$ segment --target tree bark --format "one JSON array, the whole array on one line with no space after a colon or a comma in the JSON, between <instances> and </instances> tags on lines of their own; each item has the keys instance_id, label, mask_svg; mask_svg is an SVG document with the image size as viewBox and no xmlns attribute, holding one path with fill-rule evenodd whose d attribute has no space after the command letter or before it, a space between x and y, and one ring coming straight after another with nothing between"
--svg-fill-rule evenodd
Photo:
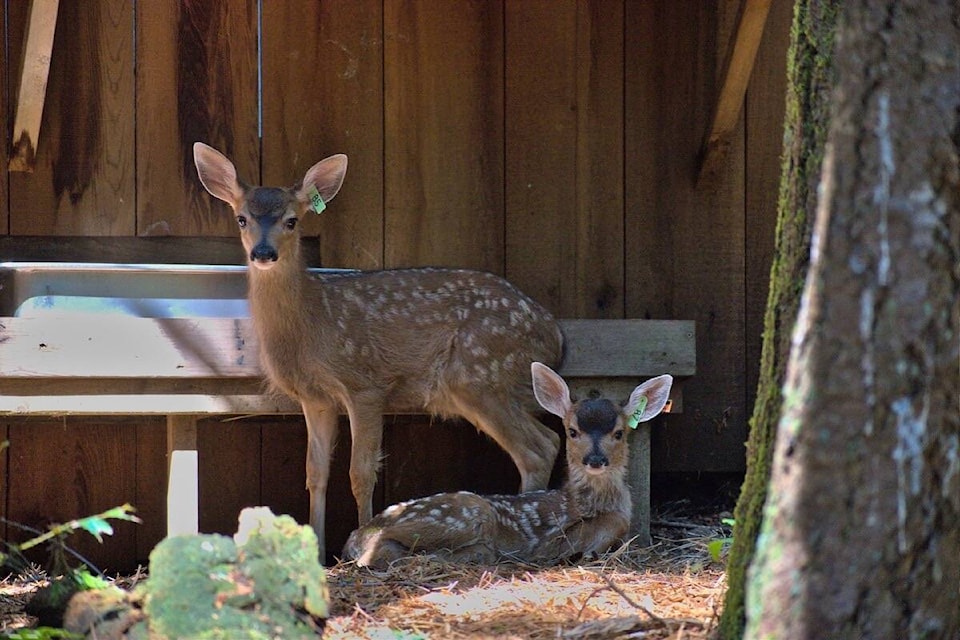
<instances>
[{"instance_id":1,"label":"tree bark","mask_svg":"<svg viewBox=\"0 0 960 640\"><path fill-rule=\"evenodd\" d=\"M781 389L785 381L791 334L800 307L800 296L809 266L810 243L817 204L817 195L828 128L830 95L836 81L832 56L839 0L796 0L788 57L786 108L776 242L765 317L759 380L747 444L747 471L734 513L735 533L727 564L727 589L719 629L721 639L732 640L743 637L745 621L745 589L747 568L753 558L769 481L775 435L782 403Z\"/></svg>"},{"instance_id":2,"label":"tree bark","mask_svg":"<svg viewBox=\"0 0 960 640\"><path fill-rule=\"evenodd\" d=\"M960 7L955 0L853 0L846 2L836 41L837 85L808 276L792 346L764 520L748 582L747 638L960 638L960 293Z\"/></svg>"}]
</instances>

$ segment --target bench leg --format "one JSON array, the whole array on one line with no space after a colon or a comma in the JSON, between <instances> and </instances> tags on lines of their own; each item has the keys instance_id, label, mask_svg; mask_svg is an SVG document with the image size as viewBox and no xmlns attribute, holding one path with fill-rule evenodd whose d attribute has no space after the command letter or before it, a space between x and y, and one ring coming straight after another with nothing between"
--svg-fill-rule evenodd
<instances>
[{"instance_id":1,"label":"bench leg","mask_svg":"<svg viewBox=\"0 0 960 640\"><path fill-rule=\"evenodd\" d=\"M629 452L628 483L631 491L632 513L630 535L636 538L635 543L640 546L649 546L652 542L650 534L650 428L649 423L642 423L629 434Z\"/></svg>"},{"instance_id":2,"label":"bench leg","mask_svg":"<svg viewBox=\"0 0 960 640\"><path fill-rule=\"evenodd\" d=\"M167 495L167 536L197 534L199 530L199 496L197 434L197 417L189 415L167 415L168 484Z\"/></svg>"}]
</instances>

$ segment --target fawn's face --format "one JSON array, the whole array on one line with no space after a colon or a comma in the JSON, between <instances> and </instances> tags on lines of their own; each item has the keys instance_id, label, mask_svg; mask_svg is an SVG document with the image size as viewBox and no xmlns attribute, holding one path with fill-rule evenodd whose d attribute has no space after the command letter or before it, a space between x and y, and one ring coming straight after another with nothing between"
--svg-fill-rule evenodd
<instances>
[{"instance_id":1,"label":"fawn's face","mask_svg":"<svg viewBox=\"0 0 960 640\"><path fill-rule=\"evenodd\" d=\"M625 428L635 428L641 422L647 421L659 414L667 402L673 378L666 374L651 379L635 388L625 403L621 406L605 398L589 398L573 404L567 383L558 374L542 363L532 362L531 367L534 393L537 400L543 408L561 418L567 433L567 463L571 468L582 467L587 473L600 474L609 469L623 469L627 462L628 452Z\"/></svg>"},{"instance_id":2,"label":"fawn's face","mask_svg":"<svg viewBox=\"0 0 960 640\"><path fill-rule=\"evenodd\" d=\"M625 421L618 406L609 400L591 398L576 403L563 419L566 432L567 461L570 466L581 465L587 473L601 474L609 468L622 468L627 463L627 441L625 435Z\"/></svg>"},{"instance_id":3,"label":"fawn's face","mask_svg":"<svg viewBox=\"0 0 960 640\"><path fill-rule=\"evenodd\" d=\"M260 187L250 188L240 183L234 165L228 158L208 145L198 142L194 146L194 157L200 180L209 193L229 204L232 208L240 229L241 239L251 265L261 269L270 269L283 255L294 255L298 249L298 224L305 212L312 208L319 214L328 202L333 199L341 187L347 166L347 156L340 154L328 157L312 166L299 184L291 188Z\"/></svg>"},{"instance_id":4,"label":"fawn's face","mask_svg":"<svg viewBox=\"0 0 960 640\"><path fill-rule=\"evenodd\" d=\"M261 187L248 190L234 213L240 232L240 237L250 264L258 269L268 269L274 265L282 255L293 254L297 249L299 234L297 227L306 207L296 199L294 192L288 189Z\"/></svg>"}]
</instances>

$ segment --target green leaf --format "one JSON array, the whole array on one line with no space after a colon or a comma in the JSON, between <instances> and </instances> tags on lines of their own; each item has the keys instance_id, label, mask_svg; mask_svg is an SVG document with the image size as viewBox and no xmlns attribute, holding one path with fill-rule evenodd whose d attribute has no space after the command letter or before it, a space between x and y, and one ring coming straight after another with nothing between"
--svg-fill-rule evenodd
<instances>
[{"instance_id":1,"label":"green leaf","mask_svg":"<svg viewBox=\"0 0 960 640\"><path fill-rule=\"evenodd\" d=\"M104 518L97 516L82 518L79 522L79 526L95 537L98 541L102 543L102 534L112 535L114 531L111 525Z\"/></svg>"},{"instance_id":2,"label":"green leaf","mask_svg":"<svg viewBox=\"0 0 960 640\"><path fill-rule=\"evenodd\" d=\"M723 544L722 540L711 540L707 545L707 549L710 554L711 558L714 562L718 562L721 556Z\"/></svg>"},{"instance_id":3,"label":"green leaf","mask_svg":"<svg viewBox=\"0 0 960 640\"><path fill-rule=\"evenodd\" d=\"M101 513L99 516L106 519L112 519L136 522L140 522L140 519L134 515L135 509L129 504L124 504Z\"/></svg>"},{"instance_id":4,"label":"green leaf","mask_svg":"<svg viewBox=\"0 0 960 640\"><path fill-rule=\"evenodd\" d=\"M73 576L76 581L82 590L97 590L109 588L111 584L101 577L93 575L85 568L81 568L73 571Z\"/></svg>"}]
</instances>

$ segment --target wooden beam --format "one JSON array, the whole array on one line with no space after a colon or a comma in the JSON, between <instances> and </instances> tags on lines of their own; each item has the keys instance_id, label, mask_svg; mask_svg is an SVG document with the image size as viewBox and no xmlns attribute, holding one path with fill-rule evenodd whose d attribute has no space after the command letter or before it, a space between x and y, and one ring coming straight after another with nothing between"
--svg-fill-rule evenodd
<instances>
[{"instance_id":1,"label":"wooden beam","mask_svg":"<svg viewBox=\"0 0 960 640\"><path fill-rule=\"evenodd\" d=\"M121 316L79 314L38 318L0 317L0 415L161 414L271 414L300 413L300 407L285 397L265 392L259 360L257 339L249 318L140 318ZM599 320L569 319L559 320L566 338L566 353L559 373L567 379L574 395L581 398L595 391L610 398L625 399L640 380L667 372L681 378L696 374L695 325L693 321L651 320ZM682 412L681 380L674 381L672 413Z\"/></svg>"},{"instance_id":2,"label":"wooden beam","mask_svg":"<svg viewBox=\"0 0 960 640\"><path fill-rule=\"evenodd\" d=\"M9 162L9 170L14 171L32 171L35 161L50 64L59 4L59 0L32 0L29 14L26 39L21 68L21 73L13 132L13 148Z\"/></svg>"},{"instance_id":3,"label":"wooden beam","mask_svg":"<svg viewBox=\"0 0 960 640\"><path fill-rule=\"evenodd\" d=\"M730 139L739 119L750 78L772 0L744 0L730 49L723 77L723 84L719 92L709 131L705 138L701 150L699 178L715 173L724 159L730 143Z\"/></svg>"},{"instance_id":4,"label":"wooden beam","mask_svg":"<svg viewBox=\"0 0 960 640\"><path fill-rule=\"evenodd\" d=\"M594 319L561 319L560 323L565 339L565 353L562 366L558 372L565 377L592 378L625 377L635 385L639 383L638 377L651 377L665 373L677 376L690 376L696 373L695 322L682 320Z\"/></svg>"},{"instance_id":5,"label":"wooden beam","mask_svg":"<svg viewBox=\"0 0 960 640\"><path fill-rule=\"evenodd\" d=\"M257 339L249 318L138 318L92 314L36 318L0 317L0 379L4 384L19 379L36 383L64 378L111 381L134 379L169 386L169 380L190 380L192 384L208 380L261 378ZM666 373L684 377L696 373L694 321L650 320L560 320L567 344L561 375L579 378L626 377L634 380ZM151 389L143 388L138 392L151 393Z\"/></svg>"},{"instance_id":6,"label":"wooden beam","mask_svg":"<svg viewBox=\"0 0 960 640\"><path fill-rule=\"evenodd\" d=\"M197 436L197 420L195 416L185 415L170 415L167 419L168 483L167 498L167 536L198 534L199 518L199 474Z\"/></svg>"}]
</instances>

